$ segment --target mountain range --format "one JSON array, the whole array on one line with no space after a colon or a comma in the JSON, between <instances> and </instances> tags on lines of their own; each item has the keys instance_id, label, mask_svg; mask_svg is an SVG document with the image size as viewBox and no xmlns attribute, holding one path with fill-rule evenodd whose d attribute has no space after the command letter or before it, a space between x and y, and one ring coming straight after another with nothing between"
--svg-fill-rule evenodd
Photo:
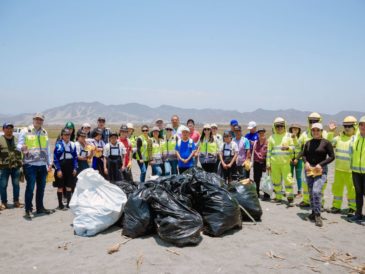
<instances>
[{"instance_id":1,"label":"mountain range","mask_svg":"<svg viewBox=\"0 0 365 274\"><path fill-rule=\"evenodd\" d=\"M215 109L205 109L183 108L167 105L162 105L158 107L151 107L137 103L132 103L116 105L106 105L99 102L76 102L44 110L45 120L45 124L53 124L62 125L67 121L71 121L77 124L88 122L95 125L98 117L102 116L106 118L108 124L120 124L128 122L139 124L145 123L150 124L154 122L158 117L168 122L173 114L179 115L180 119L183 123L189 118L193 118L197 124L209 123L228 124L231 119L237 119L242 125L246 125L250 121L255 121L259 124L271 124L274 119L279 116L285 118L288 123L298 123L306 126L307 117L311 111L302 111L291 108L283 110L266 110L259 108L251 112L244 112ZM33 113L24 113L16 115L0 115L1 122L8 121L14 122L17 125L26 125L31 123ZM360 112L342 111L333 115L321 113L324 123L331 121L341 122L345 116L352 115L358 118L365 115L365 112Z\"/></svg>"}]
</instances>

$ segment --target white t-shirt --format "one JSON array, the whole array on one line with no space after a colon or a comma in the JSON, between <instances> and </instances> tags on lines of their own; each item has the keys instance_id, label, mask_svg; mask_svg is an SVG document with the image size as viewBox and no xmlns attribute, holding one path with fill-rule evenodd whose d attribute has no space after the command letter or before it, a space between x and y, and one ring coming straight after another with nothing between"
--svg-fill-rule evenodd
<instances>
[{"instance_id":1,"label":"white t-shirt","mask_svg":"<svg viewBox=\"0 0 365 274\"><path fill-rule=\"evenodd\" d=\"M89 153L88 151L85 151L85 147L80 143L77 140L75 143L77 155L83 157L87 157Z\"/></svg>"}]
</instances>

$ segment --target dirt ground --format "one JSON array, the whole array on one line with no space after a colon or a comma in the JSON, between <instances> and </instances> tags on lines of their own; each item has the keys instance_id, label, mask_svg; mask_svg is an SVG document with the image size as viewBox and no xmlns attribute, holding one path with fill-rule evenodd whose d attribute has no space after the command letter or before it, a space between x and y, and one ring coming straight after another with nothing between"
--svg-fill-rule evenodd
<instances>
[{"instance_id":1,"label":"dirt ground","mask_svg":"<svg viewBox=\"0 0 365 274\"><path fill-rule=\"evenodd\" d=\"M160 240L156 235L134 239L122 244L119 251L111 255L107 254L107 249L116 244L127 241L121 235L121 227L112 227L94 237L86 238L73 235L72 225L73 217L71 211L58 211L48 216L38 216L31 221L24 220L24 209L9 209L1 212L0 217L0 273L186 273L190 274L195 273L348 273L353 272L350 266L359 266L365 264L365 227L347 222L343 216L323 213L325 227L319 228L312 223L303 219L309 212L298 207L290 208L269 202L261 202L264 213L262 221L256 225L244 222L242 230L232 231L221 237L214 238L204 235L203 240L198 246L177 248ZM57 208L56 190L47 184L45 196L45 204L47 208ZM330 194L332 178L330 177L325 194L327 208L333 200ZM25 185L21 183L21 200L23 200ZM138 167L133 165L134 175L138 176ZM11 198L13 188L9 185L8 191Z\"/></svg>"}]
</instances>

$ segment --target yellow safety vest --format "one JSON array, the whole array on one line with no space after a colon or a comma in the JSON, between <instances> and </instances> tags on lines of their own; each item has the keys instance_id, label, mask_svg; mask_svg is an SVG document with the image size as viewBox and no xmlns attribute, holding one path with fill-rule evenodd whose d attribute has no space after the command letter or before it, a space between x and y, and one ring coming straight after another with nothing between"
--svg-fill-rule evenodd
<instances>
[{"instance_id":1,"label":"yellow safety vest","mask_svg":"<svg viewBox=\"0 0 365 274\"><path fill-rule=\"evenodd\" d=\"M290 134L286 132L287 133L279 134L273 134L273 135L269 137L268 141L267 160L267 166L271 166L273 164L290 164L290 161L293 159L294 155L294 144ZM283 145L285 147L289 147L289 150L282 150Z\"/></svg>"},{"instance_id":2,"label":"yellow safety vest","mask_svg":"<svg viewBox=\"0 0 365 274\"><path fill-rule=\"evenodd\" d=\"M176 148L177 138L176 136L173 136L169 139L166 138L161 144L162 148L162 153L165 159L168 160L173 160L177 159L177 156L175 148Z\"/></svg>"},{"instance_id":3,"label":"yellow safety vest","mask_svg":"<svg viewBox=\"0 0 365 274\"><path fill-rule=\"evenodd\" d=\"M157 163L163 162L162 161L162 150L160 141L157 141L157 140L153 138L152 141L152 159Z\"/></svg>"},{"instance_id":4,"label":"yellow safety vest","mask_svg":"<svg viewBox=\"0 0 365 274\"><path fill-rule=\"evenodd\" d=\"M216 163L217 159L217 154L218 156L219 150L218 145L216 141L211 142L204 140L201 143L200 141L199 152L199 159L200 163Z\"/></svg>"},{"instance_id":5,"label":"yellow safety vest","mask_svg":"<svg viewBox=\"0 0 365 274\"><path fill-rule=\"evenodd\" d=\"M365 174L365 137L362 137L359 133L354 139L354 140L351 145L351 168L353 172L358 173Z\"/></svg>"},{"instance_id":6,"label":"yellow safety vest","mask_svg":"<svg viewBox=\"0 0 365 274\"><path fill-rule=\"evenodd\" d=\"M339 171L349 172L350 173L351 172L350 159L350 147L351 143L353 140L353 136L348 136L344 134L341 134L341 135L334 138L333 143L333 144L335 148L335 157L336 155L335 162L335 169Z\"/></svg>"},{"instance_id":7,"label":"yellow safety vest","mask_svg":"<svg viewBox=\"0 0 365 274\"><path fill-rule=\"evenodd\" d=\"M140 138L142 141L141 154L142 158L144 161L148 161L149 160L148 153L148 141L144 136L144 135L139 136L141 137L137 137ZM140 160L140 158L138 154L138 152L136 152L136 159L139 160Z\"/></svg>"},{"instance_id":8,"label":"yellow safety vest","mask_svg":"<svg viewBox=\"0 0 365 274\"><path fill-rule=\"evenodd\" d=\"M24 164L41 161L48 163L48 136L47 132L43 128L37 133L34 128L34 127L31 126L25 129L25 144L27 147L28 151L29 152L24 155Z\"/></svg>"}]
</instances>

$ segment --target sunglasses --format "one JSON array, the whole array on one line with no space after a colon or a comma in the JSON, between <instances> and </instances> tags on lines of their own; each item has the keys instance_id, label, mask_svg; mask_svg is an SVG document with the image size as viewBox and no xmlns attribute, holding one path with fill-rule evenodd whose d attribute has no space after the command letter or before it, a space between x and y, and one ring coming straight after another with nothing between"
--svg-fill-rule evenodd
<instances>
[{"instance_id":1,"label":"sunglasses","mask_svg":"<svg viewBox=\"0 0 365 274\"><path fill-rule=\"evenodd\" d=\"M344 128L353 128L355 126L351 125L344 125Z\"/></svg>"},{"instance_id":2,"label":"sunglasses","mask_svg":"<svg viewBox=\"0 0 365 274\"><path fill-rule=\"evenodd\" d=\"M149 130L148 129L144 129L144 130L141 131L143 132L148 132Z\"/></svg>"},{"instance_id":3,"label":"sunglasses","mask_svg":"<svg viewBox=\"0 0 365 274\"><path fill-rule=\"evenodd\" d=\"M206 128L203 130L212 130L210 128Z\"/></svg>"},{"instance_id":4,"label":"sunglasses","mask_svg":"<svg viewBox=\"0 0 365 274\"><path fill-rule=\"evenodd\" d=\"M311 124L320 122L318 121L320 120L309 120L310 125Z\"/></svg>"},{"instance_id":5,"label":"sunglasses","mask_svg":"<svg viewBox=\"0 0 365 274\"><path fill-rule=\"evenodd\" d=\"M284 126L282 125L276 125L275 128L284 128Z\"/></svg>"},{"instance_id":6,"label":"sunglasses","mask_svg":"<svg viewBox=\"0 0 365 274\"><path fill-rule=\"evenodd\" d=\"M318 129L312 129L312 132L320 132L322 130Z\"/></svg>"},{"instance_id":7,"label":"sunglasses","mask_svg":"<svg viewBox=\"0 0 365 274\"><path fill-rule=\"evenodd\" d=\"M168 128L166 128L166 131L172 131L172 129Z\"/></svg>"}]
</instances>

